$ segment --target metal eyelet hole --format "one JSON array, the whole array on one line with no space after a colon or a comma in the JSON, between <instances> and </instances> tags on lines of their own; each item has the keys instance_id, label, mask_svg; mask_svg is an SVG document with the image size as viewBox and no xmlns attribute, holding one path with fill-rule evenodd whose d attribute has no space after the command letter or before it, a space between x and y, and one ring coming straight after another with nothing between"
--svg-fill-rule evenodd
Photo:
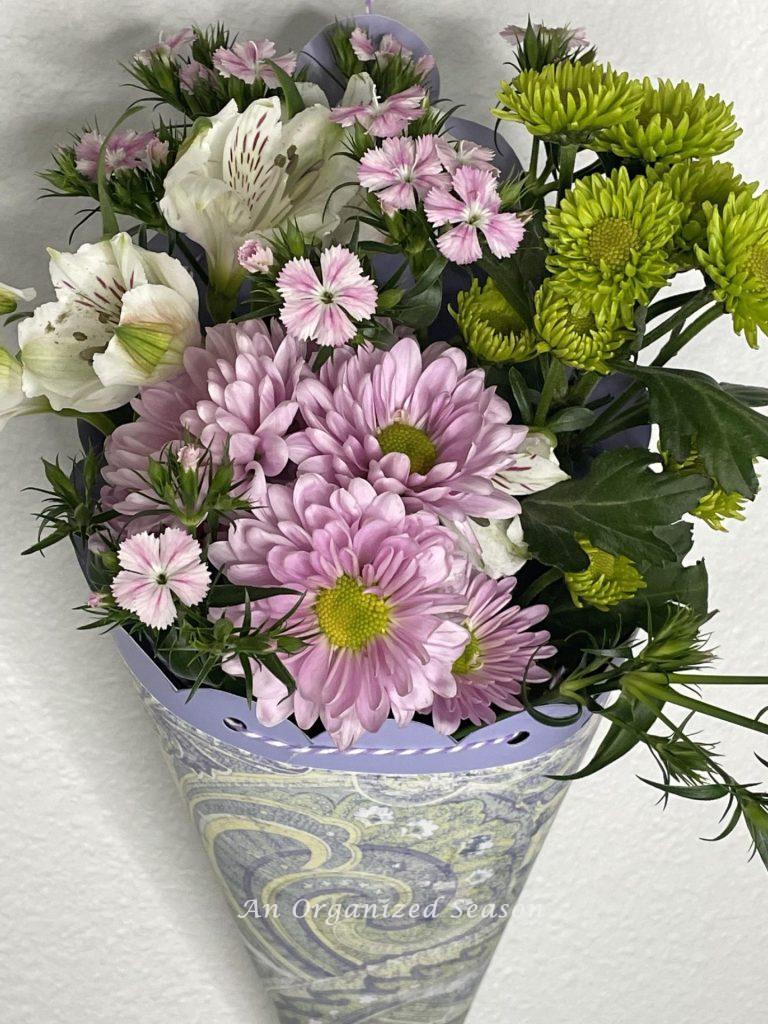
<instances>
[{"instance_id":1,"label":"metal eyelet hole","mask_svg":"<svg viewBox=\"0 0 768 1024\"><path fill-rule=\"evenodd\" d=\"M512 736L506 741L508 745L514 746L519 744L523 742L529 738L530 734L529 732L524 730L517 733Z\"/></svg>"},{"instance_id":2,"label":"metal eyelet hole","mask_svg":"<svg viewBox=\"0 0 768 1024\"><path fill-rule=\"evenodd\" d=\"M236 718L228 717L223 720L223 724L230 730L240 732L247 732L247 724Z\"/></svg>"}]
</instances>

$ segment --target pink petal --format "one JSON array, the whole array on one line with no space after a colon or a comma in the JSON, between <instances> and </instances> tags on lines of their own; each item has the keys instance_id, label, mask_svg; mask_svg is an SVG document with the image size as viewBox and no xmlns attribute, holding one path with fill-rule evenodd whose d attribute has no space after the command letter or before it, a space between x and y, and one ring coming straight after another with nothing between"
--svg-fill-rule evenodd
<instances>
[{"instance_id":1,"label":"pink petal","mask_svg":"<svg viewBox=\"0 0 768 1024\"><path fill-rule=\"evenodd\" d=\"M439 237L437 241L438 248L445 257L456 264L464 265L472 263L480 259L482 255L482 251L478 237L477 229L469 224L461 224L450 229Z\"/></svg>"}]
</instances>

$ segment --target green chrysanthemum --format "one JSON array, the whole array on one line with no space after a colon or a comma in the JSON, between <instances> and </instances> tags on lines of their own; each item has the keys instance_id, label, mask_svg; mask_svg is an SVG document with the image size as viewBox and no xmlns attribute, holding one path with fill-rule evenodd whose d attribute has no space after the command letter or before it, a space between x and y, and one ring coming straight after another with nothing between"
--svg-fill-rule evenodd
<instances>
[{"instance_id":1,"label":"green chrysanthemum","mask_svg":"<svg viewBox=\"0 0 768 1024\"><path fill-rule=\"evenodd\" d=\"M723 522L727 519L742 521L746 518L743 513L746 503L746 498L737 492L726 492L719 488L716 488L702 498L693 515L702 520L715 531L728 532Z\"/></svg>"},{"instance_id":2,"label":"green chrysanthemum","mask_svg":"<svg viewBox=\"0 0 768 1024\"><path fill-rule=\"evenodd\" d=\"M741 132L734 119L731 104L726 104L718 95L707 96L701 84L694 92L686 81L675 85L670 81L661 80L656 84L646 77L642 84L642 104L635 117L607 129L596 142L596 148L609 150L619 156L654 163L661 160L669 162L692 158L712 157L730 149Z\"/></svg>"},{"instance_id":3,"label":"green chrysanthemum","mask_svg":"<svg viewBox=\"0 0 768 1024\"><path fill-rule=\"evenodd\" d=\"M756 198L747 193L730 196L723 208L708 204L704 207L707 218L706 238L703 244L695 246L696 261L712 281L714 296L732 316L734 329L738 335L743 332L751 348L758 347L758 329L764 334L768 334L768 191Z\"/></svg>"},{"instance_id":4,"label":"green chrysanthemum","mask_svg":"<svg viewBox=\"0 0 768 1024\"><path fill-rule=\"evenodd\" d=\"M509 82L503 83L497 96L499 106L492 112L500 118L521 123L533 134L565 143L588 140L596 133L635 117L642 102L642 90L639 83L630 79L626 73L616 73L611 66L566 61L546 66L542 71L527 70Z\"/></svg>"},{"instance_id":5,"label":"green chrysanthemum","mask_svg":"<svg viewBox=\"0 0 768 1024\"><path fill-rule=\"evenodd\" d=\"M585 603L591 605L602 611L606 611L623 601L631 598L640 590L648 586L633 562L625 556L615 556L594 546L585 537L577 537L578 542L590 559L589 567L580 573L565 573L565 581L575 605L582 608Z\"/></svg>"},{"instance_id":6,"label":"green chrysanthemum","mask_svg":"<svg viewBox=\"0 0 768 1024\"><path fill-rule=\"evenodd\" d=\"M489 278L481 288L477 279L473 279L469 291L459 293L457 297L457 312L451 311L461 334L471 351L482 361L491 363L524 361L531 358L536 352L536 341L531 331L526 329L521 318Z\"/></svg>"},{"instance_id":7,"label":"green chrysanthemum","mask_svg":"<svg viewBox=\"0 0 768 1024\"><path fill-rule=\"evenodd\" d=\"M599 324L590 309L577 309L567 292L558 288L557 278L551 278L544 282L536 296L536 309L535 324L540 340L538 348L540 352L551 352L565 364L582 370L593 371L604 374L610 372L609 360L632 337L632 332L620 324Z\"/></svg>"},{"instance_id":8,"label":"green chrysanthemum","mask_svg":"<svg viewBox=\"0 0 768 1024\"><path fill-rule=\"evenodd\" d=\"M738 492L726 492L714 481L715 486L701 500L691 514L703 521L715 531L728 532L723 521L727 519L745 521L743 511L748 500ZM692 474L707 476L707 470L695 447L688 458L682 462L675 461L669 453L664 451L660 452L665 469L681 475Z\"/></svg>"},{"instance_id":9,"label":"green chrysanthemum","mask_svg":"<svg viewBox=\"0 0 768 1024\"><path fill-rule=\"evenodd\" d=\"M679 230L683 208L663 182L651 184L643 175L630 180L627 170L621 167L608 177L596 174L581 179L567 192L559 206L550 208L546 216L547 243L551 251L546 266L556 274L563 289L577 295L577 304L587 306L600 324L622 321L631 326L634 303L647 304L653 292L664 285L678 267L671 255L671 242Z\"/></svg>"},{"instance_id":10,"label":"green chrysanthemum","mask_svg":"<svg viewBox=\"0 0 768 1024\"><path fill-rule=\"evenodd\" d=\"M731 194L753 194L757 186L757 182L747 183L735 171L732 164L705 159L684 161L674 164L669 168L662 166L648 168L646 173L650 182L661 181L668 186L674 197L684 205L680 230L675 239L676 250L689 264L693 259L693 252L695 244L703 244L707 228L707 216L703 204L708 203L722 210Z\"/></svg>"}]
</instances>

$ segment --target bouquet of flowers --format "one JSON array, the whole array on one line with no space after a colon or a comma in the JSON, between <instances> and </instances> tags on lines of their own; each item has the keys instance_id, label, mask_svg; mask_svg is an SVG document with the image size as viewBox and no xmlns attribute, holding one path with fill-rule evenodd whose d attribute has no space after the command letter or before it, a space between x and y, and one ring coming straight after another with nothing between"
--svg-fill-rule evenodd
<instances>
[{"instance_id":1,"label":"bouquet of flowers","mask_svg":"<svg viewBox=\"0 0 768 1024\"><path fill-rule=\"evenodd\" d=\"M711 704L702 693L708 685L749 681L710 672L706 567L690 557L694 520L720 531L745 515L758 490L755 461L768 455L768 392L671 364L707 326L724 317L753 349L768 328L768 196L721 159L741 133L729 104L700 85L634 79L601 62L579 29L510 26L512 65L490 106L496 131L469 124L441 101L434 59L366 20L334 25L313 49L284 53L268 39L236 40L225 27L186 28L136 55L126 68L142 95L111 129L86 126L54 153L47 194L87 201L82 224L100 216L102 238L69 252L49 250L54 300L21 312L36 296L28 288L0 286L2 311L18 331L18 356L0 349L0 419L41 412L79 418L85 454L72 468L46 462L47 487L35 552L69 537L74 543L90 585L87 627L121 627L193 703L204 690L244 697L264 732L289 719L310 740L324 733L351 755L386 723L428 725L451 744L524 710L534 722L562 729L588 712L609 726L583 776L602 769L638 745L648 748L662 796L726 802L726 836L742 821L768 866L768 793L733 778L690 719L710 715L765 735L768 724ZM532 139L526 168L501 137L506 122L524 126ZM162 111L147 131L130 126L149 108ZM675 278L691 271L695 285L682 292Z\"/></svg>"}]
</instances>

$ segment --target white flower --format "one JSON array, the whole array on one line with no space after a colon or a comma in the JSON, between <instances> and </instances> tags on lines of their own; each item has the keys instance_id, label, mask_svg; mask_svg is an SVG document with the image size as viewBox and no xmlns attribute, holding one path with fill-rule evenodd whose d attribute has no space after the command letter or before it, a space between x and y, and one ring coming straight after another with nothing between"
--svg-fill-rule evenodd
<instances>
[{"instance_id":1,"label":"white flower","mask_svg":"<svg viewBox=\"0 0 768 1024\"><path fill-rule=\"evenodd\" d=\"M389 823L393 821L393 813L390 808L382 806L370 806L356 811L355 817L360 820L369 825Z\"/></svg>"},{"instance_id":2,"label":"white flower","mask_svg":"<svg viewBox=\"0 0 768 1024\"><path fill-rule=\"evenodd\" d=\"M268 242L272 230L295 220L305 236L325 235L339 225L339 212L346 199L334 187L352 178L354 164L339 154L342 130L331 122L328 108L317 102L286 121L278 97L258 99L241 114L234 100L212 117L199 123L165 180L165 194L159 205L170 226L200 244L206 252L213 291L223 296L234 296L244 273L237 260L238 249L249 239L257 237Z\"/></svg>"},{"instance_id":3,"label":"white flower","mask_svg":"<svg viewBox=\"0 0 768 1024\"><path fill-rule=\"evenodd\" d=\"M199 345L198 296L194 281L180 263L166 254L150 252L135 246L128 235L122 232L108 241L83 245L74 255L51 251L50 273L58 301L44 304L19 325L24 391L29 398L44 396L55 410L69 408L84 412L104 411L118 407L134 396L140 386L166 379L181 370L183 351L190 345Z\"/></svg>"},{"instance_id":4,"label":"white flower","mask_svg":"<svg viewBox=\"0 0 768 1024\"><path fill-rule=\"evenodd\" d=\"M522 496L544 490L570 477L561 469L551 440L545 433L529 432L516 455L512 466L494 477L494 485L509 494L516 496Z\"/></svg>"},{"instance_id":5,"label":"white flower","mask_svg":"<svg viewBox=\"0 0 768 1024\"><path fill-rule=\"evenodd\" d=\"M488 520L468 518L461 522L443 524L456 533L467 556L476 567L495 579L515 575L529 559L530 554L524 538L520 516L509 519ZM513 465L493 477L494 486L513 496L523 496L545 490L569 477L560 467L550 437L544 433L530 432L515 455Z\"/></svg>"},{"instance_id":6,"label":"white flower","mask_svg":"<svg viewBox=\"0 0 768 1024\"><path fill-rule=\"evenodd\" d=\"M4 348L0 346L0 430L14 416L46 411L49 405L43 398L31 399L24 394L22 387L22 366L18 359Z\"/></svg>"},{"instance_id":7,"label":"white flower","mask_svg":"<svg viewBox=\"0 0 768 1024\"><path fill-rule=\"evenodd\" d=\"M492 578L499 579L515 575L529 559L529 552L524 540L520 516L511 519L483 521L468 518L462 526L462 536L468 556L475 566Z\"/></svg>"},{"instance_id":8,"label":"white flower","mask_svg":"<svg viewBox=\"0 0 768 1024\"><path fill-rule=\"evenodd\" d=\"M5 315L12 314L16 309L19 301L29 302L35 299L36 295L35 289L31 288L25 289L19 289L13 286L0 282L0 315Z\"/></svg>"}]
</instances>

